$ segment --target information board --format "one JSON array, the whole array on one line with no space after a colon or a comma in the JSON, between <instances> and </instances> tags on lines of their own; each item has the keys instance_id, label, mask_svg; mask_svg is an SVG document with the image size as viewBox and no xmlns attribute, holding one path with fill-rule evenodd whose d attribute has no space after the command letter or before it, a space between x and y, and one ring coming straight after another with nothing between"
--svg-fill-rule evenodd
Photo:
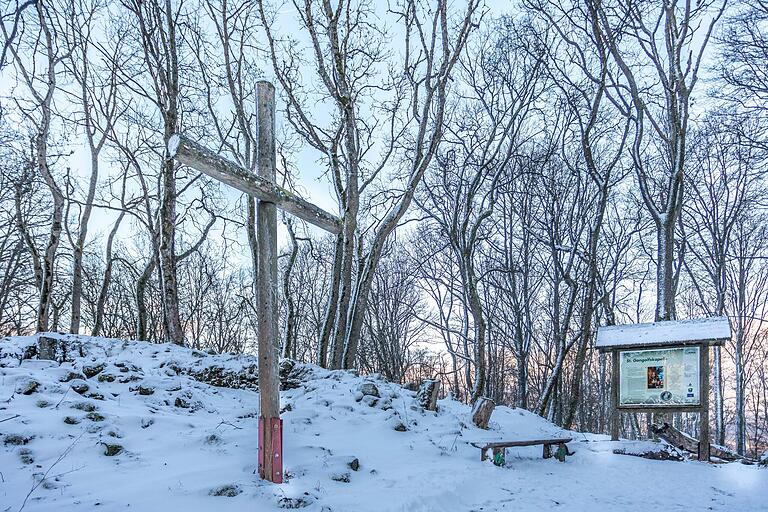
<instances>
[{"instance_id":1,"label":"information board","mask_svg":"<svg viewBox=\"0 0 768 512\"><path fill-rule=\"evenodd\" d=\"M699 346L656 349L650 349L627 351L620 351L619 386L619 406L632 407L688 407L700 405L700 389Z\"/></svg>"}]
</instances>

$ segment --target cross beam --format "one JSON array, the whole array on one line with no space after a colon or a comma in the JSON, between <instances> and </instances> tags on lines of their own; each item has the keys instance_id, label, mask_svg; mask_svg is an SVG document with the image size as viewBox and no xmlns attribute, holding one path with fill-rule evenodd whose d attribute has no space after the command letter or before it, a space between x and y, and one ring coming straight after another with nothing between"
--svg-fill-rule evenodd
<instances>
[{"instance_id":1,"label":"cross beam","mask_svg":"<svg viewBox=\"0 0 768 512\"><path fill-rule=\"evenodd\" d=\"M301 198L290 191L275 184L273 180L269 180L244 168L180 134L176 134L171 137L168 144L169 155L180 162L262 201L272 202L279 208L307 222L337 235L341 229L341 220L336 216Z\"/></svg>"},{"instance_id":2,"label":"cross beam","mask_svg":"<svg viewBox=\"0 0 768 512\"><path fill-rule=\"evenodd\" d=\"M258 199L257 213L258 263L256 288L257 300L260 413L258 433L259 452L258 456L260 477L275 483L283 483L282 447L282 421L279 416L279 379L277 345L279 339L277 297L277 207L331 233L339 234L341 227L341 219L306 201L287 190L275 184L276 171L274 125L274 87L268 81L257 82L257 175L179 134L172 136L168 144L169 155L180 162Z\"/></svg>"}]
</instances>

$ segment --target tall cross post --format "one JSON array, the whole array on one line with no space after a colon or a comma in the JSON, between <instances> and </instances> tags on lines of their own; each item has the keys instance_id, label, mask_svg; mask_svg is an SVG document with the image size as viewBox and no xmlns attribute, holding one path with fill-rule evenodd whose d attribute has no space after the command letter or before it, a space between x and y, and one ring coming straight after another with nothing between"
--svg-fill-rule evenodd
<instances>
[{"instance_id":1,"label":"tall cross post","mask_svg":"<svg viewBox=\"0 0 768 512\"><path fill-rule=\"evenodd\" d=\"M278 358L277 354L279 339L277 300L277 207L329 232L339 234L341 227L340 219L276 184L275 129L275 90L273 85L265 80L257 83L257 174L248 170L180 134L176 134L169 140L168 151L176 160L257 199L257 218L258 260L256 294L257 298L260 414L258 429L259 452L258 456L260 477L275 483L283 482L282 422L280 418Z\"/></svg>"}]
</instances>

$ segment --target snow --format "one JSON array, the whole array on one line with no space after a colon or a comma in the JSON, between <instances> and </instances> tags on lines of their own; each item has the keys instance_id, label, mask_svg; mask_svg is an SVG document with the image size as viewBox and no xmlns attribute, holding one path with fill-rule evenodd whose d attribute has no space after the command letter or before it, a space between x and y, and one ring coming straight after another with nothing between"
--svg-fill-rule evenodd
<instances>
[{"instance_id":1,"label":"snow","mask_svg":"<svg viewBox=\"0 0 768 512\"><path fill-rule=\"evenodd\" d=\"M497 406L487 432L472 426L470 407L448 398L439 401L439 412L427 412L415 405L415 394L376 376L359 377L347 371L328 371L308 364L297 367L302 379L300 387L281 392L284 426L286 484L274 485L259 480L256 473L258 394L255 390L214 387L186 376L192 369L222 367L249 370L254 358L223 355L208 355L175 346L80 337L85 356L62 364L34 359L19 360L34 337L0 340L0 511L19 511L28 493L45 476L24 505L23 511L135 510L140 511L271 511L305 503L307 511L434 511L643 510L765 510L768 499L768 470L739 464L717 465L694 462L656 461L612 453L617 447L634 454L656 445L645 441L610 441L607 436L566 432L528 411ZM541 457L541 446L507 450L507 468L479 461L479 451L468 443L484 440L529 439L562 435L575 439L568 446L577 453L562 463ZM59 380L94 363L106 364L100 374L83 379L103 400L83 397ZM378 388L380 399L362 395L361 386L369 381ZM107 457L103 443L122 445L122 453ZM93 405L103 421L88 420L87 405ZM30 379L40 384L29 396L14 392L28 389ZM155 389L152 395L139 395L138 386ZM356 471L347 465L355 458L360 462ZM408 427L403 433L393 428L401 423ZM178 397L190 407L176 407ZM115 381L99 377L114 374ZM78 424L64 423L67 416Z\"/></svg>"},{"instance_id":2,"label":"snow","mask_svg":"<svg viewBox=\"0 0 768 512\"><path fill-rule=\"evenodd\" d=\"M176 156L180 142L180 137L178 134L174 134L169 138L168 145L168 155L172 158Z\"/></svg>"},{"instance_id":3,"label":"snow","mask_svg":"<svg viewBox=\"0 0 768 512\"><path fill-rule=\"evenodd\" d=\"M684 342L723 341L730 339L731 333L727 317L712 317L699 319L669 321L609 326L603 326L598 329L596 347L602 348L644 345L665 345L679 344Z\"/></svg>"}]
</instances>

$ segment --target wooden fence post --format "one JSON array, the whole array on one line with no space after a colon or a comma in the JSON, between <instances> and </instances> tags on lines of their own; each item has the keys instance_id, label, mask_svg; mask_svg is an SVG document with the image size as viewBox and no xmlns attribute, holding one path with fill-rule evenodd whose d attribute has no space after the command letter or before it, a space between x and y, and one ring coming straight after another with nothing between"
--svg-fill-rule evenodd
<instances>
[{"instance_id":1,"label":"wooden fence post","mask_svg":"<svg viewBox=\"0 0 768 512\"><path fill-rule=\"evenodd\" d=\"M612 357L611 391L611 417L610 421L611 435L611 440L616 442L619 438L620 414L619 408L619 388L620 384L619 379L619 352L615 349L611 351Z\"/></svg>"},{"instance_id":2,"label":"wooden fence post","mask_svg":"<svg viewBox=\"0 0 768 512\"><path fill-rule=\"evenodd\" d=\"M709 404L710 378L709 374L710 370L709 363L709 344L702 344L700 347L700 362L699 366L700 376L700 400L701 404L700 419L700 427L698 460L703 461L710 461Z\"/></svg>"},{"instance_id":3,"label":"wooden fence post","mask_svg":"<svg viewBox=\"0 0 768 512\"><path fill-rule=\"evenodd\" d=\"M279 399L277 345L278 335L277 300L277 220L275 203L259 199L257 207L257 229L258 251L257 286L259 381L260 405L260 444L259 449L260 477L280 484L283 480L282 463L282 427L279 417ZM257 174L274 184L276 177L275 133L274 128L275 117L274 88L270 82L261 81L257 85Z\"/></svg>"}]
</instances>

